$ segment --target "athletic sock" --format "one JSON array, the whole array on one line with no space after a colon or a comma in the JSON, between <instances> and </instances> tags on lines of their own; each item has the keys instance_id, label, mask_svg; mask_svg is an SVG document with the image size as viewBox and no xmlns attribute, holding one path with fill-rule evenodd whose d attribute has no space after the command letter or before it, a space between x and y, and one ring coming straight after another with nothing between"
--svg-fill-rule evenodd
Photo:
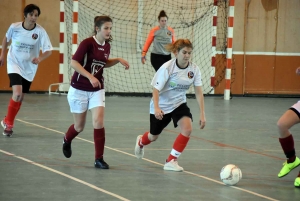
<instances>
[{"instance_id":1,"label":"athletic sock","mask_svg":"<svg viewBox=\"0 0 300 201\"><path fill-rule=\"evenodd\" d=\"M76 131L74 127L74 124L72 124L69 128L65 135L64 140L66 142L71 143L74 138L80 133Z\"/></svg>"},{"instance_id":2,"label":"athletic sock","mask_svg":"<svg viewBox=\"0 0 300 201\"><path fill-rule=\"evenodd\" d=\"M176 160L178 158L185 148L190 138L185 136L180 133L176 139L173 145L173 148L167 160L167 162L171 161L172 159Z\"/></svg>"},{"instance_id":3,"label":"athletic sock","mask_svg":"<svg viewBox=\"0 0 300 201\"><path fill-rule=\"evenodd\" d=\"M95 154L95 159L98 159L103 158L105 142L105 131L104 127L100 129L94 129L94 138Z\"/></svg>"},{"instance_id":4,"label":"athletic sock","mask_svg":"<svg viewBox=\"0 0 300 201\"><path fill-rule=\"evenodd\" d=\"M148 137L149 132L145 132L142 137L140 141L139 140L139 145L141 148L146 145L150 144L151 142Z\"/></svg>"},{"instance_id":5,"label":"athletic sock","mask_svg":"<svg viewBox=\"0 0 300 201\"><path fill-rule=\"evenodd\" d=\"M5 118L5 122L10 125L13 125L14 123L14 121L19 109L19 104L20 106L19 102L16 102L11 98L9 102L7 114Z\"/></svg>"},{"instance_id":6,"label":"athletic sock","mask_svg":"<svg viewBox=\"0 0 300 201\"><path fill-rule=\"evenodd\" d=\"M290 163L294 162L296 157L294 145L294 142L292 134L287 137L285 138L279 138L279 141L284 152L286 156L288 164L289 163Z\"/></svg>"}]
</instances>

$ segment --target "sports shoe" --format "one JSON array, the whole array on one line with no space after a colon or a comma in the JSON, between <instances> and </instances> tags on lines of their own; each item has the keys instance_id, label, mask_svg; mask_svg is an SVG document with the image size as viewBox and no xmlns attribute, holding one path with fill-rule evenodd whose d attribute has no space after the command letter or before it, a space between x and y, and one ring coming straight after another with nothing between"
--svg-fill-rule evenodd
<instances>
[{"instance_id":1,"label":"sports shoe","mask_svg":"<svg viewBox=\"0 0 300 201\"><path fill-rule=\"evenodd\" d=\"M1 124L3 128L4 129L3 134L4 135L8 137L11 137L13 133L13 129L12 131L13 125L10 125L5 122L5 120L4 118L1 122Z\"/></svg>"},{"instance_id":2,"label":"sports shoe","mask_svg":"<svg viewBox=\"0 0 300 201\"><path fill-rule=\"evenodd\" d=\"M63 148L62 146L63 153L66 158L70 158L72 154L71 143L69 143L64 140L63 141Z\"/></svg>"},{"instance_id":3,"label":"sports shoe","mask_svg":"<svg viewBox=\"0 0 300 201\"><path fill-rule=\"evenodd\" d=\"M139 144L139 142L142 137L142 135L138 135L140 136L137 136L135 147L135 156L139 159L143 158L144 154L144 147L141 148Z\"/></svg>"},{"instance_id":4,"label":"sports shoe","mask_svg":"<svg viewBox=\"0 0 300 201\"><path fill-rule=\"evenodd\" d=\"M105 169L109 169L109 165L102 159L104 158L99 158L101 159L96 159L94 165L96 168Z\"/></svg>"},{"instance_id":5,"label":"sports shoe","mask_svg":"<svg viewBox=\"0 0 300 201\"><path fill-rule=\"evenodd\" d=\"M287 163L287 162L286 160L283 164L283 166L278 175L279 178L286 176L289 172L300 165L300 159L297 157L296 157L294 162L292 163Z\"/></svg>"},{"instance_id":6,"label":"sports shoe","mask_svg":"<svg viewBox=\"0 0 300 201\"><path fill-rule=\"evenodd\" d=\"M164 168L164 170L173 171L177 171L177 172L185 170L180 166L179 167L177 160L172 159L171 161L165 163L163 170Z\"/></svg>"},{"instance_id":7,"label":"sports shoe","mask_svg":"<svg viewBox=\"0 0 300 201\"><path fill-rule=\"evenodd\" d=\"M294 186L297 188L300 188L300 177L297 177L294 182Z\"/></svg>"}]
</instances>

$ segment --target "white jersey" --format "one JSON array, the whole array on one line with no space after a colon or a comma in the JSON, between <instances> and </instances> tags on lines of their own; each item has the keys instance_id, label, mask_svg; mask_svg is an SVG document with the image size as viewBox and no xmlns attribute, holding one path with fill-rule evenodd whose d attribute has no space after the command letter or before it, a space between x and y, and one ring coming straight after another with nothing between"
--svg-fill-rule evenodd
<instances>
[{"instance_id":1,"label":"white jersey","mask_svg":"<svg viewBox=\"0 0 300 201\"><path fill-rule=\"evenodd\" d=\"M22 22L12 23L6 34L7 42L12 41L7 57L7 70L8 74L12 73L16 73L20 75L25 79L29 81L32 81L36 73L38 65L32 63L32 59L39 56L40 49L42 49L42 52L51 51L53 48L51 44L50 40L44 28L37 24L36 24L35 28L31 30L27 30L23 27Z\"/></svg>"},{"instance_id":2,"label":"white jersey","mask_svg":"<svg viewBox=\"0 0 300 201\"><path fill-rule=\"evenodd\" d=\"M182 69L178 67L176 62L176 58L175 58L163 64L156 73L151 83L152 86L159 90L159 106L162 111L166 114L171 112L183 103L187 102L186 101L186 92L192 84L195 86L202 86L201 73L198 66L191 62L190 61L188 67ZM150 114L155 114L153 98L152 97L150 104Z\"/></svg>"}]
</instances>

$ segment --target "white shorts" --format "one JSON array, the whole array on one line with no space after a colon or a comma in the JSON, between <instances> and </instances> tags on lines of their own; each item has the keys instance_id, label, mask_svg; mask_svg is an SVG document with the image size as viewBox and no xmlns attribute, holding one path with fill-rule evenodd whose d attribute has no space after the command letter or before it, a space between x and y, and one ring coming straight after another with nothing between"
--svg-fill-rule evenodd
<instances>
[{"instance_id":1,"label":"white shorts","mask_svg":"<svg viewBox=\"0 0 300 201\"><path fill-rule=\"evenodd\" d=\"M299 101L292 106L291 106L290 110L291 108L299 117L300 119L300 101Z\"/></svg>"},{"instance_id":2,"label":"white shorts","mask_svg":"<svg viewBox=\"0 0 300 201\"><path fill-rule=\"evenodd\" d=\"M103 106L101 107L105 107L105 90L103 89L98 91L92 92L80 90L76 89L71 86L70 86L67 97L69 102L70 108L71 113L82 113L93 108Z\"/></svg>"}]
</instances>

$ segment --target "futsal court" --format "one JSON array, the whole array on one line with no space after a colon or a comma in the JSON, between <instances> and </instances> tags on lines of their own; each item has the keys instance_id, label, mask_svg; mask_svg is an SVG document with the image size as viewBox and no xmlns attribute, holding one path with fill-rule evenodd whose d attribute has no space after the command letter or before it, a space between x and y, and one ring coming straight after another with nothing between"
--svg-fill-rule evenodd
<instances>
[{"instance_id":1,"label":"futsal court","mask_svg":"<svg viewBox=\"0 0 300 201\"><path fill-rule=\"evenodd\" d=\"M188 99L188 105L191 109L194 119L192 136L185 150L178 160L180 166L184 168L184 172L171 172L163 170L164 161L170 153L174 141L179 132L171 123L162 133L157 141L145 147L145 157L139 161L134 155L134 147L137 135L142 134L149 129L149 105L150 97L129 97L107 96L105 115L106 143L104 158L110 166L109 170L97 169L93 167L94 156L93 131L90 111L87 117L86 129L72 142L73 155L69 160L64 157L62 151L62 142L64 133L73 122L72 116L65 96L42 94L28 94L16 119L13 136L9 138L2 136L0 140L0 200L6 201L25 200L68 200L72 201L115 200L206 200L214 201L223 200L237 200L242 201L257 200L300 200L300 190L294 187L293 182L300 168L294 170L284 178L278 179L277 175L285 159L279 143L276 122L285 110L298 100L294 98L280 98L234 97L231 101L226 101L221 97L205 97L207 125L204 130L200 130L197 124L199 119L197 103L195 99ZM225 186L221 181L219 176L221 168L225 165L231 163L236 165L242 170L243 178L236 186ZM1 115L5 114L7 107L7 101L12 94L0 93L0 103ZM298 125L291 129L295 139L296 153L299 153L300 141Z\"/></svg>"}]
</instances>

